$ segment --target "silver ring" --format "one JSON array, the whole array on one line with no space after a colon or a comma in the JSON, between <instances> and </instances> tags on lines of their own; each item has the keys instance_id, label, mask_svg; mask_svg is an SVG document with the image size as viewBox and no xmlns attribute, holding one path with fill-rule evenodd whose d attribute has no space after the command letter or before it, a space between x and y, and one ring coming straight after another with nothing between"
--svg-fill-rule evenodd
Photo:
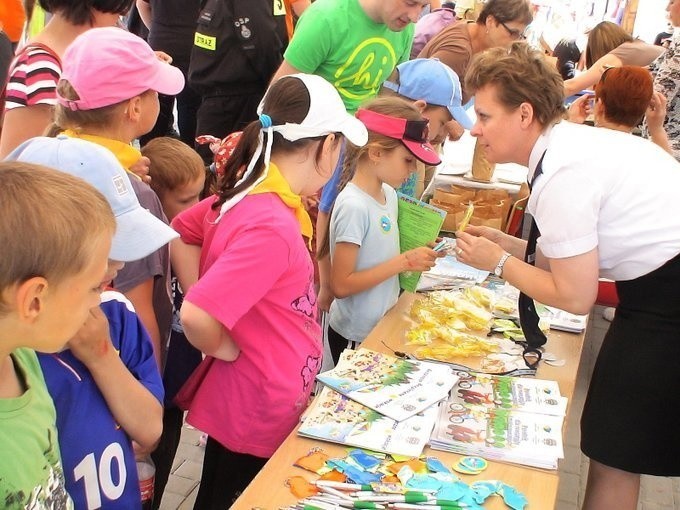
<instances>
[{"instance_id":1,"label":"silver ring","mask_svg":"<svg viewBox=\"0 0 680 510\"><path fill-rule=\"evenodd\" d=\"M456 252L459 256L460 255L463 253L463 250L460 248L457 248Z\"/></svg>"}]
</instances>

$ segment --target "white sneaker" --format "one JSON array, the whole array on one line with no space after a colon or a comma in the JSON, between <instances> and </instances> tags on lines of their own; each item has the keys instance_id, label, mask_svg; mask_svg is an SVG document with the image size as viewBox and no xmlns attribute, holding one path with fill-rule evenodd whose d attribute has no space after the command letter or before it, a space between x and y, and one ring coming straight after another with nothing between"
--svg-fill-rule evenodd
<instances>
[{"instance_id":1,"label":"white sneaker","mask_svg":"<svg viewBox=\"0 0 680 510\"><path fill-rule=\"evenodd\" d=\"M607 307L603 309L602 315L604 319L610 322L614 319L616 309L613 307Z\"/></svg>"}]
</instances>

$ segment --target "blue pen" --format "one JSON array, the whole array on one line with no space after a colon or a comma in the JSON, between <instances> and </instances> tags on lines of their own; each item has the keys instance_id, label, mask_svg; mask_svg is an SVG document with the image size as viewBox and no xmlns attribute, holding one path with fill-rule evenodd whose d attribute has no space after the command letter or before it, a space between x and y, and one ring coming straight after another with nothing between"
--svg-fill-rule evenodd
<instances>
[{"instance_id":1,"label":"blue pen","mask_svg":"<svg viewBox=\"0 0 680 510\"><path fill-rule=\"evenodd\" d=\"M447 240L444 239L438 243L433 247L433 250L437 252L441 251L446 248L448 243Z\"/></svg>"}]
</instances>

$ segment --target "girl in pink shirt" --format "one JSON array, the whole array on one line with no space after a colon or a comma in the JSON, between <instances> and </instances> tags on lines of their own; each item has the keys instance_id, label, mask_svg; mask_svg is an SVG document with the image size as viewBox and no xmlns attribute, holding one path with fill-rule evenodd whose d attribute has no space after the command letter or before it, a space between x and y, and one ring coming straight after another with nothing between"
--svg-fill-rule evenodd
<instances>
[{"instance_id":1,"label":"girl in pink shirt","mask_svg":"<svg viewBox=\"0 0 680 510\"><path fill-rule=\"evenodd\" d=\"M367 131L361 122L347 114L338 93L328 82L317 76L300 74L284 77L273 84L260 105L260 119L247 126L232 157L228 161L216 194L177 216L171 224L182 236L172 248L173 264L182 285L188 291L180 314L188 340L208 356L185 386L196 388L188 405L188 423L208 433L201 483L194 509L228 508L295 426L307 404L321 361L322 350L320 330L316 320L316 298L313 285L313 268L307 247L312 235L312 225L299 196L313 194L328 180L337 162L343 135L358 146L366 143Z\"/></svg>"}]
</instances>

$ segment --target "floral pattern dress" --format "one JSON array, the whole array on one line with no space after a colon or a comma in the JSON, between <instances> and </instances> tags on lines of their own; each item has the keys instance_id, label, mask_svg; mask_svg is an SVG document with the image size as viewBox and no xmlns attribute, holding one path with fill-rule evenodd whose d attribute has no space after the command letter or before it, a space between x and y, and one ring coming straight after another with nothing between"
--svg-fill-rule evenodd
<instances>
[{"instance_id":1,"label":"floral pattern dress","mask_svg":"<svg viewBox=\"0 0 680 510\"><path fill-rule=\"evenodd\" d=\"M680 162L680 34L675 34L667 50L657 59L651 64L650 69L654 77L654 89L664 94L667 100L667 115L664 123L664 127L668 136L673 155Z\"/></svg>"}]
</instances>

